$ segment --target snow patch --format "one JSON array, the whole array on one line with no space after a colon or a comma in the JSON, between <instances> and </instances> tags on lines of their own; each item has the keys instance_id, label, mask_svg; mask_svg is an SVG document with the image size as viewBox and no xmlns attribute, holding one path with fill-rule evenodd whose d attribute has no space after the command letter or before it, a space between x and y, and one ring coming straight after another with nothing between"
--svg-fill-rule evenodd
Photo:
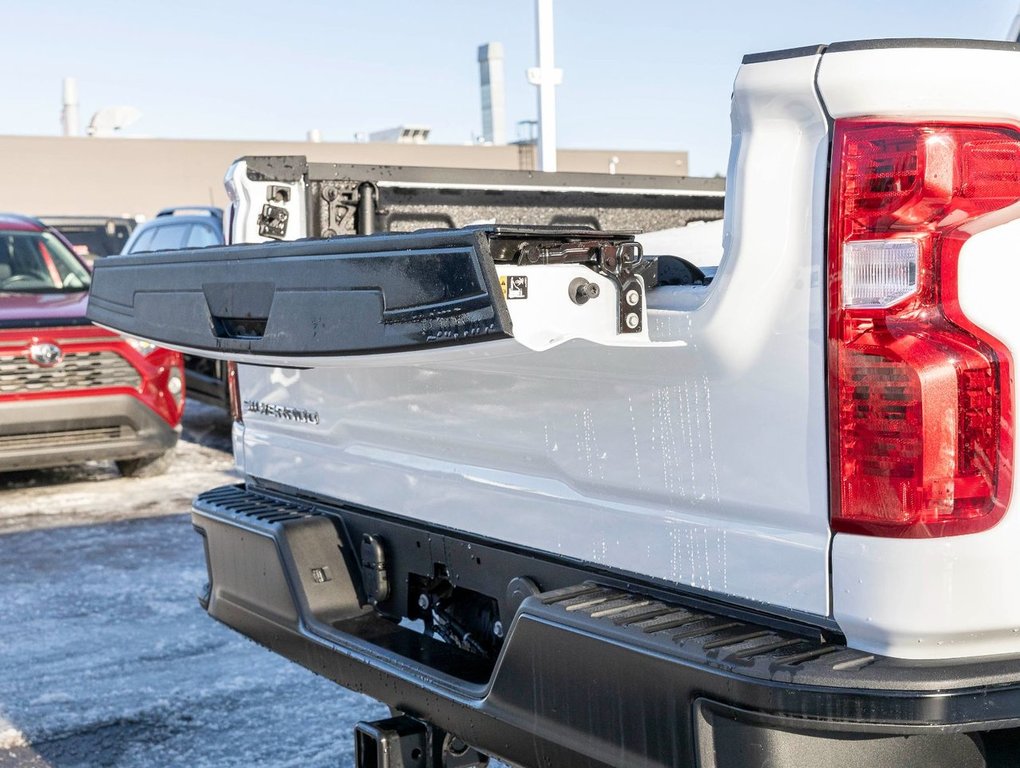
<instances>
[{"instance_id":1,"label":"snow patch","mask_svg":"<svg viewBox=\"0 0 1020 768\"><path fill-rule=\"evenodd\" d=\"M68 703L74 700L70 694L63 692L52 692L50 693L45 693L32 699L30 703L33 705L39 705L63 703Z\"/></svg>"},{"instance_id":2,"label":"snow patch","mask_svg":"<svg viewBox=\"0 0 1020 768\"><path fill-rule=\"evenodd\" d=\"M28 747L28 742L23 733L11 726L0 722L0 750L8 750L17 748Z\"/></svg>"}]
</instances>

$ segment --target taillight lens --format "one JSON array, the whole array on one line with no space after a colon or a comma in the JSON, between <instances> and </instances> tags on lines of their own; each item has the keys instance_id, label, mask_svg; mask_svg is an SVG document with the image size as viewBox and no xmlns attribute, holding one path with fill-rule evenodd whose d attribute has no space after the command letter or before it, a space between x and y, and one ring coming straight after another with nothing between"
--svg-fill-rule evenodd
<instances>
[{"instance_id":1,"label":"taillight lens","mask_svg":"<svg viewBox=\"0 0 1020 768\"><path fill-rule=\"evenodd\" d=\"M1013 409L1010 354L1003 344L968 320L959 307L956 269L962 245L971 234L1018 216L1003 210L1020 200L1020 132L1011 127L837 120L832 163L829 258L829 392L833 506L831 516L833 530L883 536L930 537L976 532L994 525L1006 510L1011 482Z\"/></svg>"},{"instance_id":2,"label":"taillight lens","mask_svg":"<svg viewBox=\"0 0 1020 768\"><path fill-rule=\"evenodd\" d=\"M233 421L238 422L243 422L243 411L240 397L236 363L232 362L226 362L227 386L227 392L229 409Z\"/></svg>"}]
</instances>

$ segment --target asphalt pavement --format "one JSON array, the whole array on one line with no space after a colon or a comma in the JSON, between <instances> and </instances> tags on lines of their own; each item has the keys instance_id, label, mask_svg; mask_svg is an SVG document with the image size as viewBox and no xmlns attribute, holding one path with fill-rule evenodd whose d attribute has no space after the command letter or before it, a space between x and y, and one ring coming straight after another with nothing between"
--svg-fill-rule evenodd
<instances>
[{"instance_id":1,"label":"asphalt pavement","mask_svg":"<svg viewBox=\"0 0 1020 768\"><path fill-rule=\"evenodd\" d=\"M140 768L175 766L352 766L352 728L357 721L387 716L384 706L350 692L268 652L209 618L195 600L206 578L200 538L192 531L187 512L192 496L210 487L238 481L229 452L229 421L218 410L188 402L184 434L167 475L149 479L122 479L112 465L97 463L76 469L0 474L0 768L12 766L118 766Z\"/></svg>"}]
</instances>

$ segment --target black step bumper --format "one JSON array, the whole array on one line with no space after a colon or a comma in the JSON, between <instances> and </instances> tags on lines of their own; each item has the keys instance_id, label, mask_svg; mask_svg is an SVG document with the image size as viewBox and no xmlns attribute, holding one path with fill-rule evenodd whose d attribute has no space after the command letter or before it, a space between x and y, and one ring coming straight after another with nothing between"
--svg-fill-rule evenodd
<instances>
[{"instance_id":1,"label":"black step bumper","mask_svg":"<svg viewBox=\"0 0 1020 768\"><path fill-rule=\"evenodd\" d=\"M210 615L277 652L349 688L371 695L396 709L429 720L481 750L523 766L701 766L705 768L751 765L860 766L966 766L1011 765L1020 717L1020 662L1009 660L934 664L894 660L852 650L822 635L706 609L704 603L650 598L629 589L584 582L526 598L518 609L494 663L430 639L382 618L362 604L359 568L348 530L369 512L225 486L198 497L192 521L205 540L211 589L204 599Z\"/></svg>"}]
</instances>

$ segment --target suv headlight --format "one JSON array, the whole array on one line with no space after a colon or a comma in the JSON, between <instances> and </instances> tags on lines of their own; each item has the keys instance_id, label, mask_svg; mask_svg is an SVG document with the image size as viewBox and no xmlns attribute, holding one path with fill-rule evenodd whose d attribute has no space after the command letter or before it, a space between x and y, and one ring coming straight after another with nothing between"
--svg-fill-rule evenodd
<instances>
[{"instance_id":1,"label":"suv headlight","mask_svg":"<svg viewBox=\"0 0 1020 768\"><path fill-rule=\"evenodd\" d=\"M128 336L125 336L124 339L135 351L144 356L148 356L156 350L158 346L151 342L144 340Z\"/></svg>"}]
</instances>

